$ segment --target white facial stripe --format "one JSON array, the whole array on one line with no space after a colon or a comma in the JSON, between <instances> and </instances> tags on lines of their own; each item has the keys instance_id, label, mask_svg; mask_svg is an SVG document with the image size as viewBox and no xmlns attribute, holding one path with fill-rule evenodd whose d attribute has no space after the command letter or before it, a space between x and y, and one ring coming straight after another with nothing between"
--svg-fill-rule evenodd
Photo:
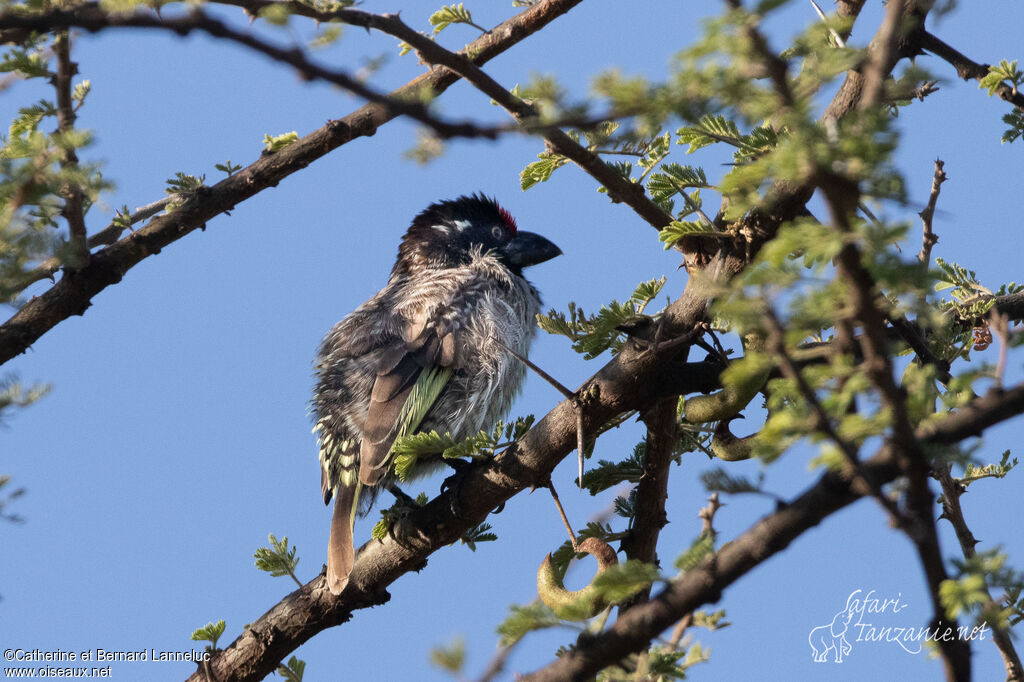
<instances>
[{"instance_id":1,"label":"white facial stripe","mask_svg":"<svg viewBox=\"0 0 1024 682\"><path fill-rule=\"evenodd\" d=\"M454 220L453 223L459 231L464 231L470 227L471 223L466 220Z\"/></svg>"},{"instance_id":2,"label":"white facial stripe","mask_svg":"<svg viewBox=\"0 0 1024 682\"><path fill-rule=\"evenodd\" d=\"M442 224L432 225L432 229L433 229L443 234L449 234L450 229L449 226Z\"/></svg>"}]
</instances>

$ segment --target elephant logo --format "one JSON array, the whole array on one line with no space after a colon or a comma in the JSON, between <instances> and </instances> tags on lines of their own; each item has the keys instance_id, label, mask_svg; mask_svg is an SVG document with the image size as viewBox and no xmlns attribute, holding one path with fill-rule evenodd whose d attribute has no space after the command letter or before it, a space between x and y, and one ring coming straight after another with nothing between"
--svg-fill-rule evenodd
<instances>
[{"instance_id":1,"label":"elephant logo","mask_svg":"<svg viewBox=\"0 0 1024 682\"><path fill-rule=\"evenodd\" d=\"M813 655L814 661L819 663L826 662L830 651L834 651L834 663L841 663L844 656L848 656L852 650L852 646L846 638L846 633L854 613L850 603L857 591L850 595L845 608L837 613L830 624L817 627L810 631L808 639Z\"/></svg>"}]
</instances>

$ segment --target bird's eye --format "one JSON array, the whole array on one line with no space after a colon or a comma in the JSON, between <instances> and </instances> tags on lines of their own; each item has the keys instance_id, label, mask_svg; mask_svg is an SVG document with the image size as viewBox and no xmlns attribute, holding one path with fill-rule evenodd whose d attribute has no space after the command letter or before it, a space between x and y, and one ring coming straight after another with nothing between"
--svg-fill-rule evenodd
<instances>
[{"instance_id":1,"label":"bird's eye","mask_svg":"<svg viewBox=\"0 0 1024 682\"><path fill-rule=\"evenodd\" d=\"M497 240L501 240L504 235L504 231L501 227L496 225L496 226L492 227L491 233L493 238Z\"/></svg>"}]
</instances>

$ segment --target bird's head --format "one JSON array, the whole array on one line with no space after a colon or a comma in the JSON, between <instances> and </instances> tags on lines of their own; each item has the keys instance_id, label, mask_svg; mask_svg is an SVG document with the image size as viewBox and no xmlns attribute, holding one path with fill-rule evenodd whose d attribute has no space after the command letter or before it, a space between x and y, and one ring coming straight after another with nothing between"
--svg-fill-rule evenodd
<instances>
[{"instance_id":1,"label":"bird's head","mask_svg":"<svg viewBox=\"0 0 1024 682\"><path fill-rule=\"evenodd\" d=\"M546 261L561 254L561 250L549 240L535 233L519 230L513 217L493 199L477 194L432 204L416 216L402 240L395 268L395 272L409 272L425 267L456 267L469 263L473 250L491 251L512 271L520 273L523 268Z\"/></svg>"}]
</instances>

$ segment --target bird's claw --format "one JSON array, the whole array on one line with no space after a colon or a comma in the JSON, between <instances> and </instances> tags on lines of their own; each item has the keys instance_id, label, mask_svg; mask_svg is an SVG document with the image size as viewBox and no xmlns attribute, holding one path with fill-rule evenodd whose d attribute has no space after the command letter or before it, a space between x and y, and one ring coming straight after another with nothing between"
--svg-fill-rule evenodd
<instances>
[{"instance_id":1,"label":"bird's claw","mask_svg":"<svg viewBox=\"0 0 1024 682\"><path fill-rule=\"evenodd\" d=\"M455 470L451 475L445 478L440 487L441 494L451 491L449 508L453 516L457 517L461 517L461 506L459 502L459 489L465 476L468 471L470 463L464 460L452 458L443 460Z\"/></svg>"}]
</instances>

